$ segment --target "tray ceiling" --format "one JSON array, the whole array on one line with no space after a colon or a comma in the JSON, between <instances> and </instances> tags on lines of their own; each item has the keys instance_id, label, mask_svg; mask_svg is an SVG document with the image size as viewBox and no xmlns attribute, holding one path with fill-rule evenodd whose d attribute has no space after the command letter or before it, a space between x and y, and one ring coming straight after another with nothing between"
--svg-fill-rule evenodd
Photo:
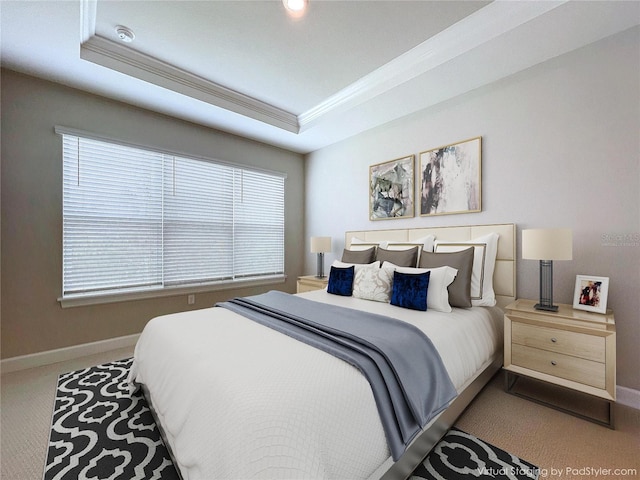
<instances>
[{"instance_id":1,"label":"tray ceiling","mask_svg":"<svg viewBox=\"0 0 640 480\"><path fill-rule=\"evenodd\" d=\"M639 2L609 2L351 1L310 0L308 12L300 20L289 17L280 1L119 1L95 0L26 2L5 0L0 4L3 66L184 119L304 153L308 152L461 94L640 23ZM114 30L120 24L135 32L134 42L122 43Z\"/></svg>"}]
</instances>

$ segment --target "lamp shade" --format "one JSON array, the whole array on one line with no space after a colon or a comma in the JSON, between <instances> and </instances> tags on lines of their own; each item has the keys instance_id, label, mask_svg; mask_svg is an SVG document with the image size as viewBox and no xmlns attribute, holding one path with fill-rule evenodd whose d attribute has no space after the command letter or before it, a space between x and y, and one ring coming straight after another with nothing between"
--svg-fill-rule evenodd
<instances>
[{"instance_id":1,"label":"lamp shade","mask_svg":"<svg viewBox=\"0 0 640 480\"><path fill-rule=\"evenodd\" d=\"M311 253L323 253L331 251L331 237L311 237L310 248Z\"/></svg>"},{"instance_id":2,"label":"lamp shade","mask_svg":"<svg viewBox=\"0 0 640 480\"><path fill-rule=\"evenodd\" d=\"M572 229L561 228L563 229L527 229L522 231L522 259L545 260L572 260Z\"/></svg>"}]
</instances>

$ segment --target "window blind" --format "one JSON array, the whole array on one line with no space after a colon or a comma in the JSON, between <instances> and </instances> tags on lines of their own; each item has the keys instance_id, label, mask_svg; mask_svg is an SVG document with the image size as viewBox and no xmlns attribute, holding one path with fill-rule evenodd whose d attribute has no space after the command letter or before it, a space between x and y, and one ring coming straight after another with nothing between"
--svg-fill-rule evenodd
<instances>
[{"instance_id":1,"label":"window blind","mask_svg":"<svg viewBox=\"0 0 640 480\"><path fill-rule=\"evenodd\" d=\"M238 278L255 276L262 274L277 274L282 272L280 268L284 263L284 243L278 240L284 238L284 178L258 172L244 171L237 171L234 180L234 250L234 272Z\"/></svg>"},{"instance_id":2,"label":"window blind","mask_svg":"<svg viewBox=\"0 0 640 480\"><path fill-rule=\"evenodd\" d=\"M62 133L63 145L63 298L78 295L126 292L257 278L284 274L284 176L249 169Z\"/></svg>"}]
</instances>

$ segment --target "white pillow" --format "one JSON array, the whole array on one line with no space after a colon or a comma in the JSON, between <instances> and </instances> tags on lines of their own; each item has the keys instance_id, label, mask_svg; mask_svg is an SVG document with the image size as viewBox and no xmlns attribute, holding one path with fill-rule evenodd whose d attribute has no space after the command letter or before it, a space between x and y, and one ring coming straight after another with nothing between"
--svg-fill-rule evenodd
<instances>
[{"instance_id":1,"label":"white pillow","mask_svg":"<svg viewBox=\"0 0 640 480\"><path fill-rule=\"evenodd\" d=\"M354 275L359 269L366 267L375 267L379 269L380 267L380 261L376 261L372 263L368 264L358 264L348 263L342 262L338 260L334 260L331 266L334 266L338 268L347 268L351 266L355 267L354 271Z\"/></svg>"},{"instance_id":2,"label":"white pillow","mask_svg":"<svg viewBox=\"0 0 640 480\"><path fill-rule=\"evenodd\" d=\"M429 252L433 252L435 240L435 236L430 234L420 238L419 239L413 240L409 243L413 243L422 244L423 246L423 251Z\"/></svg>"},{"instance_id":3,"label":"white pillow","mask_svg":"<svg viewBox=\"0 0 640 480\"><path fill-rule=\"evenodd\" d=\"M497 303L493 286L493 277L497 252L497 247L499 236L497 233L491 233L469 241L456 241L436 240L434 252L453 252L463 250L470 246L474 246L474 258L471 281L471 301L473 306L493 306Z\"/></svg>"},{"instance_id":4,"label":"white pillow","mask_svg":"<svg viewBox=\"0 0 640 480\"><path fill-rule=\"evenodd\" d=\"M364 250L373 246L377 247L386 248L388 242L382 241L379 242L362 240L356 237L352 237L351 240L349 250Z\"/></svg>"},{"instance_id":5,"label":"white pillow","mask_svg":"<svg viewBox=\"0 0 640 480\"><path fill-rule=\"evenodd\" d=\"M393 278L393 268L381 268L377 265L366 265L356 270L354 275L353 292L353 297L387 303L390 302L391 291Z\"/></svg>"},{"instance_id":6,"label":"white pillow","mask_svg":"<svg viewBox=\"0 0 640 480\"><path fill-rule=\"evenodd\" d=\"M427 310L431 309L442 312L448 313L452 311L451 307L448 300L448 287L454 280L458 270L452 267L446 266L435 268L418 268L400 267L388 262L383 262L382 269L388 268L400 272L398 273L418 274L430 271L430 275L427 293Z\"/></svg>"}]
</instances>

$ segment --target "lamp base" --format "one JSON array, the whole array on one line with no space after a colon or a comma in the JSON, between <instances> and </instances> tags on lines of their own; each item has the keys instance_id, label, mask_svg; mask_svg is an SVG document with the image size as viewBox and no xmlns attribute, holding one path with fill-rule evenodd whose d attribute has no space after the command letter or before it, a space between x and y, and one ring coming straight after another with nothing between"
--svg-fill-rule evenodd
<instances>
[{"instance_id":1,"label":"lamp base","mask_svg":"<svg viewBox=\"0 0 640 480\"><path fill-rule=\"evenodd\" d=\"M549 260L540 260L540 302L534 305L534 309L538 310L554 312L558 312L558 306L553 305L553 262Z\"/></svg>"},{"instance_id":2,"label":"lamp base","mask_svg":"<svg viewBox=\"0 0 640 480\"><path fill-rule=\"evenodd\" d=\"M323 278L325 277L324 272L324 253L322 252L318 252L317 255L317 273L316 278Z\"/></svg>"},{"instance_id":3,"label":"lamp base","mask_svg":"<svg viewBox=\"0 0 640 480\"><path fill-rule=\"evenodd\" d=\"M555 312L557 312L559 308L557 305L543 305L539 303L534 305L534 309L539 310Z\"/></svg>"}]
</instances>

